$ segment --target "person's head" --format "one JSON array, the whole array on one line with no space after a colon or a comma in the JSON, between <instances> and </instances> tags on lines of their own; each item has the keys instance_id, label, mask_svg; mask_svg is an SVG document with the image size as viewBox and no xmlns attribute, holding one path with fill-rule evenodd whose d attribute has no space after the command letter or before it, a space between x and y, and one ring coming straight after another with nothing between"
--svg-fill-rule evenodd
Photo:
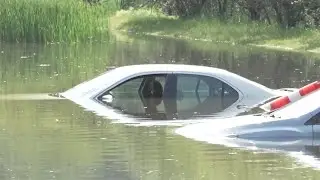
<instances>
[{"instance_id":1,"label":"person's head","mask_svg":"<svg viewBox=\"0 0 320 180\"><path fill-rule=\"evenodd\" d=\"M154 80L151 85L152 89L152 94L151 99L152 97L154 102L157 106L158 105L161 103L163 95L163 88L160 82L155 80Z\"/></svg>"}]
</instances>

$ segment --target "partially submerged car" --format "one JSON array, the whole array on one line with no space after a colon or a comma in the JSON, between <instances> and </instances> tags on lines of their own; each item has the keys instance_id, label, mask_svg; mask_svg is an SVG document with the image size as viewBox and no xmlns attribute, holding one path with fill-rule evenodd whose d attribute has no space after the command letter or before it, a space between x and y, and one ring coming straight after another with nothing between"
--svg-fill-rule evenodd
<instances>
[{"instance_id":1,"label":"partially submerged car","mask_svg":"<svg viewBox=\"0 0 320 180\"><path fill-rule=\"evenodd\" d=\"M213 144L222 145L229 147L239 148L248 150L272 152L281 152L293 157L300 163L316 168L320 168L320 150L320 90L317 90L301 99L283 106L273 111L252 115L240 116L223 119L216 119L213 121L189 125L177 129L176 133L188 138Z\"/></svg>"},{"instance_id":2,"label":"partially submerged car","mask_svg":"<svg viewBox=\"0 0 320 180\"><path fill-rule=\"evenodd\" d=\"M210 67L192 65L164 64L145 64L143 65L132 65L115 68L89 81L81 83L73 88L62 93L60 95L78 104L88 110L111 119L123 120L129 122L138 119L170 120L211 117L231 117L247 110L247 108L266 101L286 94L293 91L294 88L282 89L274 90L240 76L231 72L221 69Z\"/></svg>"},{"instance_id":3,"label":"partially submerged car","mask_svg":"<svg viewBox=\"0 0 320 180\"><path fill-rule=\"evenodd\" d=\"M320 90L316 90L315 92L309 94L305 97L279 109L268 113L264 113L234 117L223 119L217 119L214 121L188 125L184 127L177 129L177 133L190 138L201 141L206 141L210 143L225 145L230 147L259 148L282 148L286 147L288 148L293 147L301 141L307 142L314 139L320 139Z\"/></svg>"}]
</instances>

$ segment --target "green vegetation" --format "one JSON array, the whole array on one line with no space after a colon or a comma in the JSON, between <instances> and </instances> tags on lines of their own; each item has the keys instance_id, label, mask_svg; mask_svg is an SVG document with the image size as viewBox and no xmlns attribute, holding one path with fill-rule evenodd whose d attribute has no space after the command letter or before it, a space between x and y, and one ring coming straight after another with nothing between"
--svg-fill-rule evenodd
<instances>
[{"instance_id":1,"label":"green vegetation","mask_svg":"<svg viewBox=\"0 0 320 180\"><path fill-rule=\"evenodd\" d=\"M225 42L233 44L248 44L276 49L294 51L303 51L320 52L320 32L319 28L320 22L320 1L316 0L238 0L231 1L227 0L216 0L212 1L206 0L156 0L152 1L146 0L121 0L119 6L123 11L119 12L116 16L112 17L112 25L115 29L127 31L139 34L197 40L220 42ZM133 8L136 10L129 10Z\"/></svg>"},{"instance_id":2,"label":"green vegetation","mask_svg":"<svg viewBox=\"0 0 320 180\"><path fill-rule=\"evenodd\" d=\"M145 7L155 7L159 9L164 13L168 15L174 15L185 19L197 17L217 18L222 21L232 22L230 21L243 22L260 22L268 24L278 24L283 28L300 27L298 26L311 27L315 27L320 25L320 0L231 0L182 0L152 0L154 1L146 0L119 0L120 8L125 9L132 7L138 8Z\"/></svg>"},{"instance_id":3,"label":"green vegetation","mask_svg":"<svg viewBox=\"0 0 320 180\"><path fill-rule=\"evenodd\" d=\"M252 44L272 48L294 51L308 51L319 52L320 42L320 32L318 29L301 27L291 28L282 28L276 24L270 25L260 22L247 22L221 21L220 19L207 17L203 18L198 17L190 18L180 18L176 16L168 16L159 11L152 9L139 9L137 10L125 10L119 11L116 15L111 18L111 24L113 29L127 32L128 31L134 34L140 34L158 36L162 36L175 38L219 42L224 42L234 44Z\"/></svg>"},{"instance_id":4,"label":"green vegetation","mask_svg":"<svg viewBox=\"0 0 320 180\"><path fill-rule=\"evenodd\" d=\"M0 3L1 8L0 11L0 41L19 42L71 42L84 41L93 38L101 38L101 36L108 35L107 26L107 16L108 12L116 9L111 2L108 6L95 5L91 5L85 2L77 0L2 0Z\"/></svg>"},{"instance_id":5,"label":"green vegetation","mask_svg":"<svg viewBox=\"0 0 320 180\"><path fill-rule=\"evenodd\" d=\"M113 34L120 30L129 31L135 34L142 34L196 40L223 42L234 44L252 44L265 47L294 51L309 51L320 52L320 32L317 28L320 21L320 3L315 0L303 0L299 1L287 0L276 1L272 0L240 0L236 1L218 0L214 1L200 0L193 1L189 0L182 1L174 0L157 0L153 1L145 0L72 0L68 1L62 0L2 0L0 4L0 41L17 42L43 42L48 43L55 42L74 42L94 40L100 40L109 35L109 17L112 16L111 22ZM115 14L117 9L124 9ZM134 6L135 10L127 10Z\"/></svg>"}]
</instances>

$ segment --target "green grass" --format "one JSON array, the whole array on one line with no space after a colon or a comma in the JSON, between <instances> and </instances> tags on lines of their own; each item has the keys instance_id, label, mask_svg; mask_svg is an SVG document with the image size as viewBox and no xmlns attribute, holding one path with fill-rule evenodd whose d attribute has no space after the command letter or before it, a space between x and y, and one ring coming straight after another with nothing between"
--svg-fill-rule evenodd
<instances>
[{"instance_id":1,"label":"green grass","mask_svg":"<svg viewBox=\"0 0 320 180\"><path fill-rule=\"evenodd\" d=\"M91 6L80 0L1 0L0 5L0 40L10 42L74 42L87 40L93 37L97 38L101 38L101 35L107 35L107 25L106 10L101 6Z\"/></svg>"},{"instance_id":2,"label":"green grass","mask_svg":"<svg viewBox=\"0 0 320 180\"><path fill-rule=\"evenodd\" d=\"M230 23L222 22L216 19L201 18L185 19L181 19L171 16L166 16L155 10L151 11L150 9L140 9L138 10L119 11L116 15L111 18L111 25L113 29L124 31L128 31L134 34L140 34L156 36L161 36L184 39L226 43L237 44L249 44L272 48L295 51L316 51L320 52L317 48L320 47L320 31L316 29L307 29L297 28L286 30L274 25L269 25L261 23L238 23L234 22Z\"/></svg>"}]
</instances>

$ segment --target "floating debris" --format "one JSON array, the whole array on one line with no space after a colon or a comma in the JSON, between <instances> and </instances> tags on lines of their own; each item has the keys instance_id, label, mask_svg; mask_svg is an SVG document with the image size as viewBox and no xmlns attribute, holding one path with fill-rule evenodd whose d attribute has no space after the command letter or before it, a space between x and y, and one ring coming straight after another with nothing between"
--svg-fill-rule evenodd
<instances>
[{"instance_id":1,"label":"floating debris","mask_svg":"<svg viewBox=\"0 0 320 180\"><path fill-rule=\"evenodd\" d=\"M49 64L41 64L37 66L41 67L48 67L52 65Z\"/></svg>"}]
</instances>

